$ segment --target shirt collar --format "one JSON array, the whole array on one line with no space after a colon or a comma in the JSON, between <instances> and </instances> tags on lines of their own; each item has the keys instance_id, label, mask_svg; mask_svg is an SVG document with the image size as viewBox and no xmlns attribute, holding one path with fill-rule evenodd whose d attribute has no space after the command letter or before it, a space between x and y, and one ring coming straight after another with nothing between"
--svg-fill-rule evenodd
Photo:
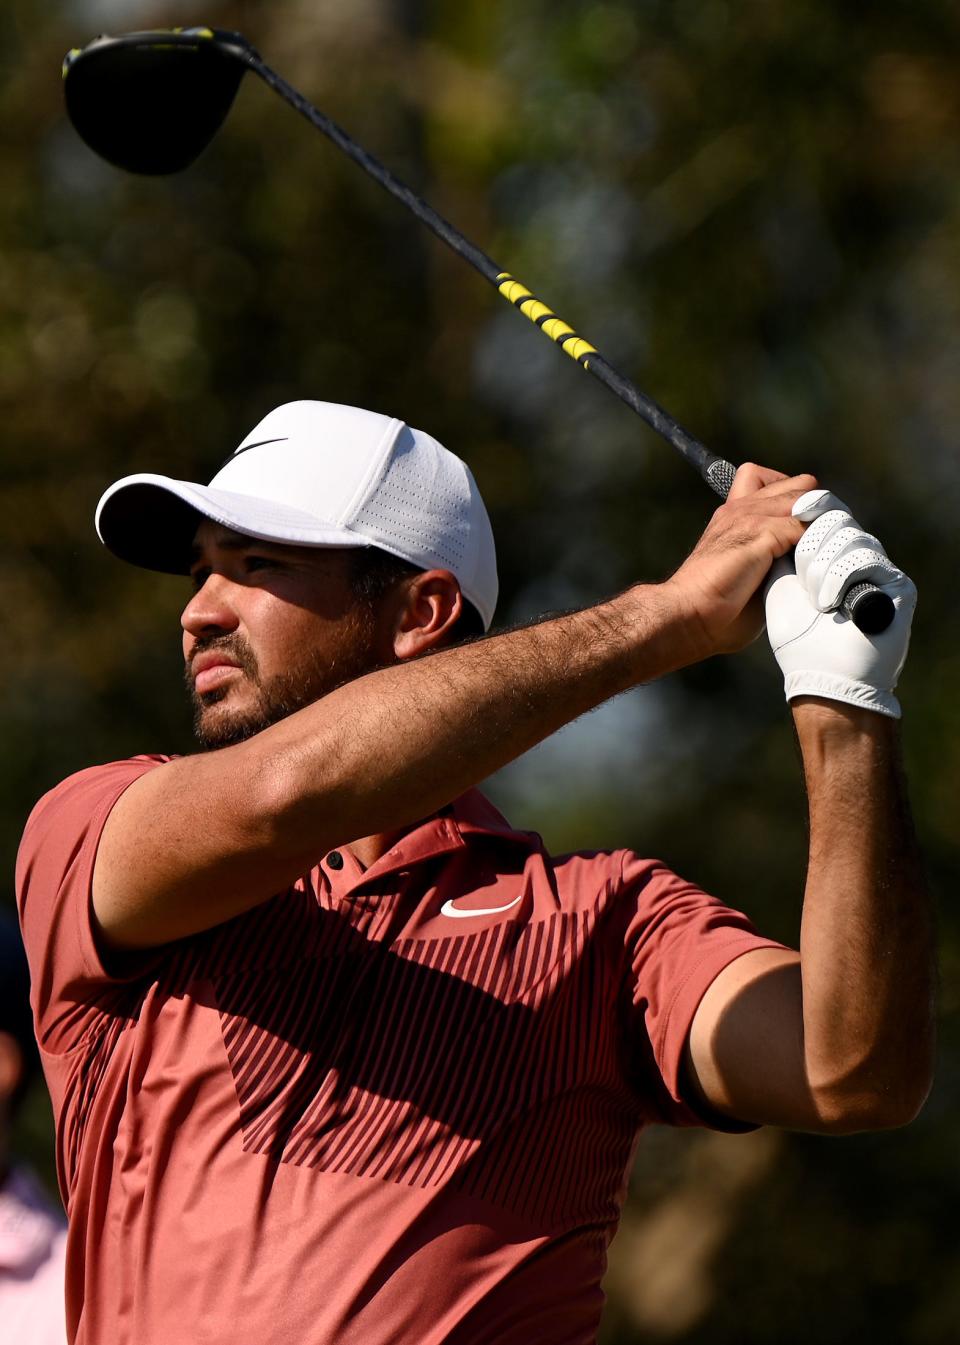
<instances>
[{"instance_id":1,"label":"shirt collar","mask_svg":"<svg viewBox=\"0 0 960 1345\"><path fill-rule=\"evenodd\" d=\"M539 845L539 838L533 833L515 830L479 790L471 789L435 814L412 827L350 887L355 890L388 874L407 869L444 854L449 854L483 840L502 842L532 849Z\"/></svg>"},{"instance_id":2,"label":"shirt collar","mask_svg":"<svg viewBox=\"0 0 960 1345\"><path fill-rule=\"evenodd\" d=\"M447 810L462 839L465 836L484 836L521 845L529 849L539 845L539 837L534 833L515 829L478 789L471 789L454 801Z\"/></svg>"}]
</instances>

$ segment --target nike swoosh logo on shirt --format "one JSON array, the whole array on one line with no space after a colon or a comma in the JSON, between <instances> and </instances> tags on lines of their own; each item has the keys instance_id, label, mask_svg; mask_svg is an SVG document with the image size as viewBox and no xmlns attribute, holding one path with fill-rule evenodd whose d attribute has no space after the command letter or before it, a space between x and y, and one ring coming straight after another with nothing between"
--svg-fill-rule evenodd
<instances>
[{"instance_id":1,"label":"nike swoosh logo on shirt","mask_svg":"<svg viewBox=\"0 0 960 1345\"><path fill-rule=\"evenodd\" d=\"M522 893L505 905L485 908L462 909L454 906L452 898L445 901L441 909L441 914L453 918L470 918L498 914L510 909L522 900Z\"/></svg>"}]
</instances>

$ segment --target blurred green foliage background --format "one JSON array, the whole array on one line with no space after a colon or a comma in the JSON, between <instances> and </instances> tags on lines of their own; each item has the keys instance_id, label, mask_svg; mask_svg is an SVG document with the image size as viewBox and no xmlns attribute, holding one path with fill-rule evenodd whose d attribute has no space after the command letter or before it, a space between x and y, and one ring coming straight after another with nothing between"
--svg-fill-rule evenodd
<instances>
[{"instance_id":1,"label":"blurred green foliage background","mask_svg":"<svg viewBox=\"0 0 960 1345\"><path fill-rule=\"evenodd\" d=\"M905 1132L837 1141L767 1132L745 1138L652 1131L641 1144L622 1231L612 1250L605 1341L727 1345L888 1339L918 1345L955 1342L960 1327L957 1113L960 1059L957 803L960 769L956 571L960 425L960 11L946 0L879 0L868 7L808 0L312 0L207 0L202 12L177 0L6 0L0 14L0 604L5 632L0 834L8 874L31 802L72 769L136 751L191 750L177 639L182 583L124 568L97 545L91 515L102 488L124 473L151 469L203 480L276 402L310 396L368 405L429 429L474 466L501 543L501 623L582 602L675 568L707 519L712 498L677 457L258 82L247 81L225 131L191 171L169 180L124 177L93 157L64 120L58 69L63 52L100 32L204 22L243 31L269 60L723 456L816 473L853 506L919 584L920 606L901 699L915 810L941 912L943 1027L939 1079L923 1117ZM765 933L796 941L805 849L803 802L789 722L769 650L757 647L631 694L567 730L491 783L493 795L518 824L540 828L555 847L626 845L656 855L750 913ZM19 1140L49 1175L49 1108L37 1093Z\"/></svg>"}]
</instances>

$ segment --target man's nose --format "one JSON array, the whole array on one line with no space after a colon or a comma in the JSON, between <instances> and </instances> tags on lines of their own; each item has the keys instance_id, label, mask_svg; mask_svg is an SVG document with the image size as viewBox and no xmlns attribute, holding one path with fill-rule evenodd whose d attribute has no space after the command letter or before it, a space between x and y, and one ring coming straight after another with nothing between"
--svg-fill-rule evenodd
<instances>
[{"instance_id":1,"label":"man's nose","mask_svg":"<svg viewBox=\"0 0 960 1345\"><path fill-rule=\"evenodd\" d=\"M231 633L239 627L239 617L231 598L234 586L222 575L211 573L184 608L181 618L181 623L184 633L195 638L214 633Z\"/></svg>"}]
</instances>

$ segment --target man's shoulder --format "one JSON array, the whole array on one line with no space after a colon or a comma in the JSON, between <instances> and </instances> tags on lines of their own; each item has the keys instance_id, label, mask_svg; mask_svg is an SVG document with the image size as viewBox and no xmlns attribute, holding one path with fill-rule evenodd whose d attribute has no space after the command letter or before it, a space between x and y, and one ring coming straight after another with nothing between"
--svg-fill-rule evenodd
<instances>
[{"instance_id":1,"label":"man's shoulder","mask_svg":"<svg viewBox=\"0 0 960 1345\"><path fill-rule=\"evenodd\" d=\"M26 822L21 848L35 835L48 829L54 821L59 828L67 818L74 818L79 822L92 816L107 799L112 805L128 785L145 773L172 760L171 755L143 754L98 764L73 773L48 790L35 804Z\"/></svg>"},{"instance_id":2,"label":"man's shoulder","mask_svg":"<svg viewBox=\"0 0 960 1345\"><path fill-rule=\"evenodd\" d=\"M545 858L553 873L559 889L581 899L578 904L593 894L609 900L643 892L649 895L683 880L660 859L646 856L628 848L611 849L585 849L553 855L545 851Z\"/></svg>"},{"instance_id":3,"label":"man's shoulder","mask_svg":"<svg viewBox=\"0 0 960 1345\"><path fill-rule=\"evenodd\" d=\"M132 779L175 758L171 755L153 754L139 754L132 756L95 764L81 769L65 777L43 794L35 806L35 810L66 795L84 792L127 778Z\"/></svg>"}]
</instances>

